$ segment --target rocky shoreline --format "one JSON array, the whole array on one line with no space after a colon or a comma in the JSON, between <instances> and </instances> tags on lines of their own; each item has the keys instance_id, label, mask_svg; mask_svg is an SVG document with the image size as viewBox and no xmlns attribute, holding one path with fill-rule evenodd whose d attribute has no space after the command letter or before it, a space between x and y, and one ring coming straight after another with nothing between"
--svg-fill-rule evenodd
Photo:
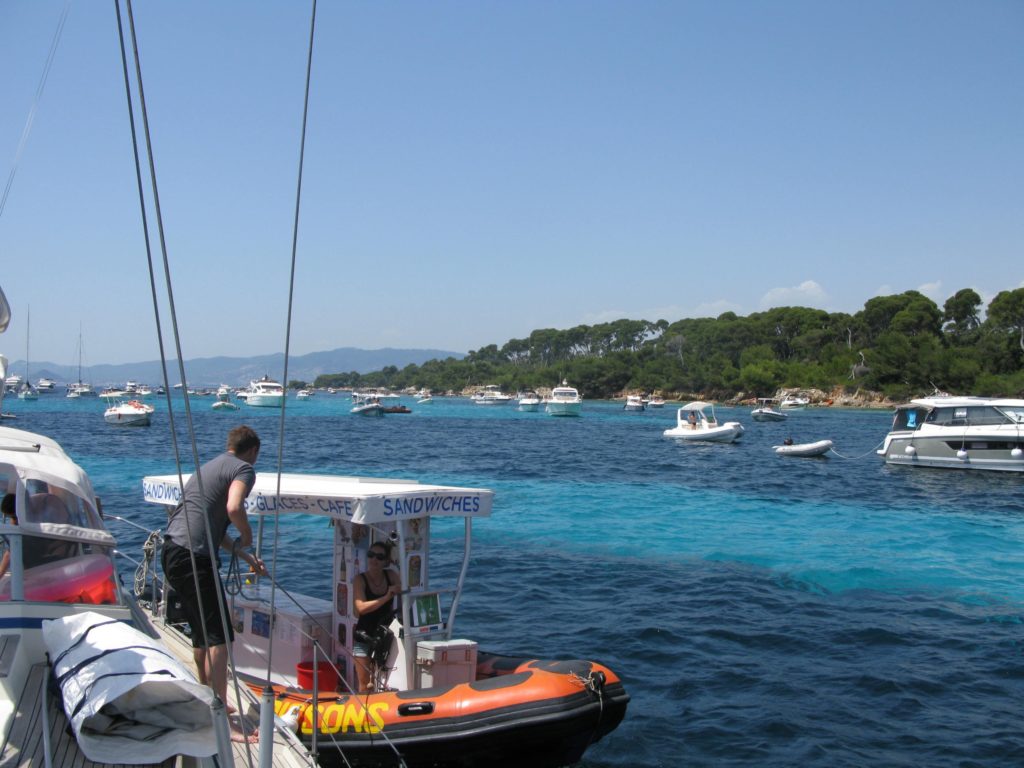
<instances>
[{"instance_id":1,"label":"rocky shoreline","mask_svg":"<svg viewBox=\"0 0 1024 768\"><path fill-rule=\"evenodd\" d=\"M899 404L879 392L868 390L858 387L854 389L840 385L829 391L813 388L780 388L773 396L780 401L788 397L803 397L809 400L807 407L831 407L877 409L891 410ZM729 406L753 406L757 404L758 397L741 392L732 397L724 398L710 396L705 393L680 393L658 392L668 402L684 402L692 400L705 400L722 403ZM627 394L641 394L630 392L622 392L619 396L623 400Z\"/></svg>"}]
</instances>

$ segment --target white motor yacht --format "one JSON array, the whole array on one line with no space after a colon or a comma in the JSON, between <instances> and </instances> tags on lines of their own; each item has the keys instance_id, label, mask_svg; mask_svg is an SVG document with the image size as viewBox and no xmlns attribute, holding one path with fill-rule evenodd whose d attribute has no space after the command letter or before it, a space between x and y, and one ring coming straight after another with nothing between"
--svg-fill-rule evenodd
<instances>
[{"instance_id":1,"label":"white motor yacht","mask_svg":"<svg viewBox=\"0 0 1024 768\"><path fill-rule=\"evenodd\" d=\"M245 402L250 406L261 407L281 407L284 399L284 386L265 375L261 379L251 382Z\"/></svg>"},{"instance_id":2,"label":"white motor yacht","mask_svg":"<svg viewBox=\"0 0 1024 768\"><path fill-rule=\"evenodd\" d=\"M913 400L896 408L892 427L877 453L891 464L948 468L1024 472L1024 399L959 396L932 396Z\"/></svg>"},{"instance_id":3,"label":"white motor yacht","mask_svg":"<svg viewBox=\"0 0 1024 768\"><path fill-rule=\"evenodd\" d=\"M732 442L742 437L745 428L737 421L719 423L716 418L713 404L708 402L694 401L678 409L676 427L663 431L665 436L689 441Z\"/></svg>"},{"instance_id":4,"label":"white motor yacht","mask_svg":"<svg viewBox=\"0 0 1024 768\"><path fill-rule=\"evenodd\" d=\"M581 411L582 399L575 388L568 386L567 381L563 380L561 386L553 388L551 395L545 402L545 409L548 414L554 416L579 416Z\"/></svg>"},{"instance_id":5,"label":"white motor yacht","mask_svg":"<svg viewBox=\"0 0 1024 768\"><path fill-rule=\"evenodd\" d=\"M501 391L497 385L486 385L483 389L471 396L471 400L476 404L481 405L500 405L509 403L513 397Z\"/></svg>"}]
</instances>

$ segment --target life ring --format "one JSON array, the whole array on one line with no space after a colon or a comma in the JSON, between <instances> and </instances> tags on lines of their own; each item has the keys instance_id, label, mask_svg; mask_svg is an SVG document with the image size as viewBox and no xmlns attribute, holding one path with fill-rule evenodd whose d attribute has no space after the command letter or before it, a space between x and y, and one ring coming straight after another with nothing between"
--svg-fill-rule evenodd
<instances>
[{"instance_id":1,"label":"life ring","mask_svg":"<svg viewBox=\"0 0 1024 768\"><path fill-rule=\"evenodd\" d=\"M24 573L24 595L26 601L101 604L117 603L113 579L113 564L108 556L100 554L90 554L60 560L27 569ZM10 578L9 574L0 579L0 601L10 601Z\"/></svg>"}]
</instances>

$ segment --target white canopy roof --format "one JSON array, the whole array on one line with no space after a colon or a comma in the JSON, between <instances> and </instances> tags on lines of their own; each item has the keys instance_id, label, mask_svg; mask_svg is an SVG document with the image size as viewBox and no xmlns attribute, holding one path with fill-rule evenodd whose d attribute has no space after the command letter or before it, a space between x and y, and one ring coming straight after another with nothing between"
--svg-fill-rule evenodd
<instances>
[{"instance_id":1,"label":"white canopy roof","mask_svg":"<svg viewBox=\"0 0 1024 768\"><path fill-rule=\"evenodd\" d=\"M278 474L258 473L254 488L246 500L247 514L264 515L297 513L324 516L367 524L430 516L483 517L490 515L493 501L493 490L433 485L404 480L287 473L280 475L280 493L278 493ZM145 501L171 505L179 503L181 494L177 475L148 476L142 481ZM184 475L184 482L188 481L190 475Z\"/></svg>"},{"instance_id":2,"label":"white canopy roof","mask_svg":"<svg viewBox=\"0 0 1024 768\"><path fill-rule=\"evenodd\" d=\"M0 463L14 465L20 477L31 477L40 479L85 499L92 505L95 496L89 479L85 472L71 460L56 441L42 435L12 428L0 427ZM13 489L0 488L0 492L6 492Z\"/></svg>"},{"instance_id":3,"label":"white canopy roof","mask_svg":"<svg viewBox=\"0 0 1024 768\"><path fill-rule=\"evenodd\" d=\"M689 411L692 410L702 410L705 408L713 408L713 404L708 402L700 401L695 401L681 407L681 410Z\"/></svg>"}]
</instances>

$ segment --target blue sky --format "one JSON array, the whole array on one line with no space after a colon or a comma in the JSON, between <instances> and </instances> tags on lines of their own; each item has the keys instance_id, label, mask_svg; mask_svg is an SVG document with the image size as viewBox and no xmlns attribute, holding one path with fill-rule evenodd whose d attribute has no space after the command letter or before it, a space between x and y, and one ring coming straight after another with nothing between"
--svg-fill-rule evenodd
<instances>
[{"instance_id":1,"label":"blue sky","mask_svg":"<svg viewBox=\"0 0 1024 768\"><path fill-rule=\"evenodd\" d=\"M1024 283L1024 2L863 2L573 1L462 2L322 2L318 10L291 342L294 355L342 346L437 348L462 352L528 335L535 328L564 328L622 318L674 320L796 304L853 313L871 296L917 288L940 303L965 286L988 298ZM134 7L177 312L185 358L283 352L310 5L281 2L138 2ZM112 2L75 2L71 9L0 224L0 281L16 314L0 348L11 360L24 357L26 309L31 306L31 358L66 363L76 362L80 327L89 364L154 360L158 355ZM0 180L7 181L64 1L0 1Z\"/></svg>"}]
</instances>

